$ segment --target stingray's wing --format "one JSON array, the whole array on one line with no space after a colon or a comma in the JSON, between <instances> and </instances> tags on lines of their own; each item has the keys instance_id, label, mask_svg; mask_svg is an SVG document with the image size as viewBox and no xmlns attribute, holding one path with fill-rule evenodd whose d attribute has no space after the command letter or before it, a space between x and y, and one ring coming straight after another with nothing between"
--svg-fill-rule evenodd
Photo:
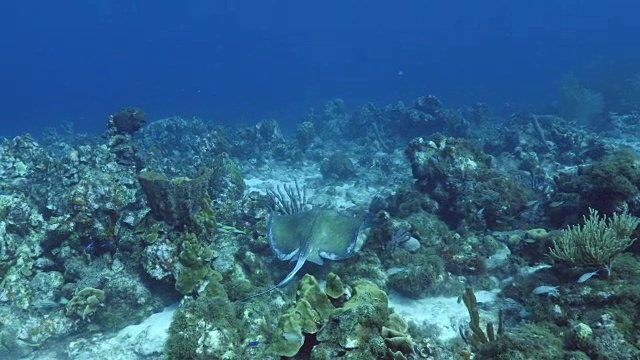
<instances>
[{"instance_id":1,"label":"stingray's wing","mask_svg":"<svg viewBox=\"0 0 640 360\"><path fill-rule=\"evenodd\" d=\"M271 248L278 260L290 260L297 256L300 248L309 237L309 233L313 219L309 217L308 212L302 212L290 215L282 215L271 213L268 224L268 232L267 236Z\"/></svg>"},{"instance_id":2,"label":"stingray's wing","mask_svg":"<svg viewBox=\"0 0 640 360\"><path fill-rule=\"evenodd\" d=\"M315 224L311 242L317 250L319 256L326 259L333 260L340 260L348 258L354 254L358 235L363 223L361 219L356 218L341 214L337 212L328 210L323 210L318 216ZM312 253L307 260L312 261Z\"/></svg>"}]
</instances>

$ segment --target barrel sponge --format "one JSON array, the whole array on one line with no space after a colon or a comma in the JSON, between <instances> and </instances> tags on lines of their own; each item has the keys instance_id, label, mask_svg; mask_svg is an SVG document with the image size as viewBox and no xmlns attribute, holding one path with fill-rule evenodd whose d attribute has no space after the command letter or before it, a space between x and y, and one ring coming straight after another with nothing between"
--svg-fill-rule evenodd
<instances>
[{"instance_id":1,"label":"barrel sponge","mask_svg":"<svg viewBox=\"0 0 640 360\"><path fill-rule=\"evenodd\" d=\"M168 179L163 173L155 172L142 172L139 176L139 181L142 189L145 194L153 215L157 219L163 221L172 226L178 226L187 224L195 213L200 210L202 201L207 193L207 187L211 172L205 172L193 179L183 178Z\"/></svg>"}]
</instances>

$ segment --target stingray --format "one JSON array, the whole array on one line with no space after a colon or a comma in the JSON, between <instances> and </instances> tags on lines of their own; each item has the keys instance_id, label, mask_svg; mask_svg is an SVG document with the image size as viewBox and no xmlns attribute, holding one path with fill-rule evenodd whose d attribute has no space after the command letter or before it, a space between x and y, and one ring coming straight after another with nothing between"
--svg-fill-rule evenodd
<instances>
[{"instance_id":1,"label":"stingray","mask_svg":"<svg viewBox=\"0 0 640 360\"><path fill-rule=\"evenodd\" d=\"M284 215L272 213L269 219L267 237L272 250L278 260L285 261L296 259L295 266L285 278L277 284L265 290L243 299L245 301L268 293L276 289L281 288L289 283L307 261L320 265L324 265L324 259L336 261L343 260L352 256L356 252L358 235L366 223L360 219L347 216L331 210L308 210Z\"/></svg>"}]
</instances>

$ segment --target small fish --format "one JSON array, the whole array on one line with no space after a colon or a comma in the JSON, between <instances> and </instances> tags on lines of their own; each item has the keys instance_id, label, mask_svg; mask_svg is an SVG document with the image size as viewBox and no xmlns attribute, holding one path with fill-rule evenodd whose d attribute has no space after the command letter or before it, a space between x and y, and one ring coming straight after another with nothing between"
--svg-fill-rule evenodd
<instances>
[{"instance_id":1,"label":"small fish","mask_svg":"<svg viewBox=\"0 0 640 360\"><path fill-rule=\"evenodd\" d=\"M40 300L36 300L33 305L37 309L46 310L55 309L60 307L64 305L60 302L48 299L42 299Z\"/></svg>"},{"instance_id":2,"label":"small fish","mask_svg":"<svg viewBox=\"0 0 640 360\"><path fill-rule=\"evenodd\" d=\"M38 343L38 342L31 341L27 339L21 338L15 338L15 341L17 345L21 345L25 347L39 348L42 344L42 342Z\"/></svg>"},{"instance_id":3,"label":"small fish","mask_svg":"<svg viewBox=\"0 0 640 360\"><path fill-rule=\"evenodd\" d=\"M225 234L237 234L246 235L248 234L244 231L235 227L222 224L217 224L217 230Z\"/></svg>"},{"instance_id":4,"label":"small fish","mask_svg":"<svg viewBox=\"0 0 640 360\"><path fill-rule=\"evenodd\" d=\"M116 250L115 246L111 242L98 240L93 240L85 247L85 251L94 255L100 255L106 253L114 253Z\"/></svg>"},{"instance_id":5,"label":"small fish","mask_svg":"<svg viewBox=\"0 0 640 360\"><path fill-rule=\"evenodd\" d=\"M530 207L535 205L538 204L539 201L537 200L533 200L528 202L524 205L527 207Z\"/></svg>"},{"instance_id":6,"label":"small fish","mask_svg":"<svg viewBox=\"0 0 640 360\"><path fill-rule=\"evenodd\" d=\"M549 297L559 297L560 295L558 291L559 286L551 286L543 285L535 288L532 292L537 295L546 295Z\"/></svg>"},{"instance_id":7,"label":"small fish","mask_svg":"<svg viewBox=\"0 0 640 360\"><path fill-rule=\"evenodd\" d=\"M564 201L555 201L551 203L550 202L549 207L554 208L556 208L561 206L566 202Z\"/></svg>"},{"instance_id":8,"label":"small fish","mask_svg":"<svg viewBox=\"0 0 640 360\"><path fill-rule=\"evenodd\" d=\"M591 277L599 275L598 274L599 270L595 270L597 271L589 272L588 272L579 277L579 278L577 281L577 283L583 283L590 279Z\"/></svg>"}]
</instances>

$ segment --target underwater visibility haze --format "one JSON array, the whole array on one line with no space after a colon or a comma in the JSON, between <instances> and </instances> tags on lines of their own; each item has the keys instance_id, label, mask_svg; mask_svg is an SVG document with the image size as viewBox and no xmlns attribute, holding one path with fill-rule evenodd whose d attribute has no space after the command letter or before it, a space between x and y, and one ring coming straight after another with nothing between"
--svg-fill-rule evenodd
<instances>
[{"instance_id":1,"label":"underwater visibility haze","mask_svg":"<svg viewBox=\"0 0 640 360\"><path fill-rule=\"evenodd\" d=\"M5 1L0 6L0 28L4 34L0 70L2 75L3 135L9 136L28 131L37 136L43 126L53 126L63 121L72 122L79 132L102 132L104 115L124 105L142 106L156 119L174 115L195 116L230 123L275 117L289 123L298 120L307 109L335 97L343 98L352 107L371 101L385 103L410 100L418 94L433 93L458 106L480 101L500 106L510 102L516 106L541 105L551 102L558 81L565 73L598 63L638 57L636 5L633 1L585 2L568 0L521 3L506 1L435 1L409 0L395 6L382 1L329 1L314 5L295 1L190 0L181 2L88 0L71 2Z\"/></svg>"},{"instance_id":2,"label":"underwater visibility haze","mask_svg":"<svg viewBox=\"0 0 640 360\"><path fill-rule=\"evenodd\" d=\"M3 1L0 5L0 100L0 359L169 359L300 359L464 360L473 359L640 359L640 282L640 81L640 5L630 1L365 1L150 1L87 0L81 1Z\"/></svg>"}]
</instances>

